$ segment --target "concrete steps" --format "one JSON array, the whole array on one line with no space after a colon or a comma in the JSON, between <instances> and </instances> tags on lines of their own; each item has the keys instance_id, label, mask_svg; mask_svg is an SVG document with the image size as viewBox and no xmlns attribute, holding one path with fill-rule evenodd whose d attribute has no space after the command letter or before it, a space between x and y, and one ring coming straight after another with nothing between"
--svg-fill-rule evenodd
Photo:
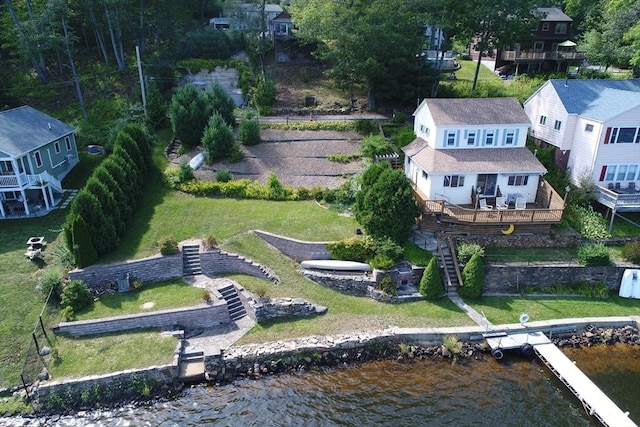
<instances>
[{"instance_id":1,"label":"concrete steps","mask_svg":"<svg viewBox=\"0 0 640 427\"><path fill-rule=\"evenodd\" d=\"M227 304L227 306L231 320L235 321L240 319L246 316L246 311L240 299L236 289L233 285L229 284L221 287L216 290L220 293Z\"/></svg>"},{"instance_id":2,"label":"concrete steps","mask_svg":"<svg viewBox=\"0 0 640 427\"><path fill-rule=\"evenodd\" d=\"M191 276L195 275L202 274L200 259L200 244L194 245L184 245L182 249L183 257L183 276Z\"/></svg>"}]
</instances>

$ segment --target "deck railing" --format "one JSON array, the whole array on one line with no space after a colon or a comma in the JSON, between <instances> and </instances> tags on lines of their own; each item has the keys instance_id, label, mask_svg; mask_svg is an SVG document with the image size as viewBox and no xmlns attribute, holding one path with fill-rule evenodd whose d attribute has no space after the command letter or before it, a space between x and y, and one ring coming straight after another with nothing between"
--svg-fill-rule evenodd
<instances>
[{"instance_id":1,"label":"deck railing","mask_svg":"<svg viewBox=\"0 0 640 427\"><path fill-rule=\"evenodd\" d=\"M613 190L598 186L598 202L610 208L618 210L636 210L640 211L640 193L627 189L626 188L627 193L619 193Z\"/></svg>"},{"instance_id":2,"label":"deck railing","mask_svg":"<svg viewBox=\"0 0 640 427\"><path fill-rule=\"evenodd\" d=\"M501 54L501 59L507 61L533 61L556 60L582 60L586 58L586 54L583 52L572 52L550 51L529 52L521 51L503 51Z\"/></svg>"}]
</instances>

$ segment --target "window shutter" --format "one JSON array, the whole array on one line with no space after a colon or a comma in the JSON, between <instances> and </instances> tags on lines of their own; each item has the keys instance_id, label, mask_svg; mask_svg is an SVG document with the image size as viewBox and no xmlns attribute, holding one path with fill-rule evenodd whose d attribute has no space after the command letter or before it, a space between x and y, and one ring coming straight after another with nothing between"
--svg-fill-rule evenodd
<instances>
[{"instance_id":1,"label":"window shutter","mask_svg":"<svg viewBox=\"0 0 640 427\"><path fill-rule=\"evenodd\" d=\"M611 127L608 127L606 130L605 138L604 140L604 144L608 144L609 142L610 137L611 133Z\"/></svg>"},{"instance_id":2,"label":"window shutter","mask_svg":"<svg viewBox=\"0 0 640 427\"><path fill-rule=\"evenodd\" d=\"M601 170L599 181L604 181L606 174L607 166L603 166Z\"/></svg>"}]
</instances>

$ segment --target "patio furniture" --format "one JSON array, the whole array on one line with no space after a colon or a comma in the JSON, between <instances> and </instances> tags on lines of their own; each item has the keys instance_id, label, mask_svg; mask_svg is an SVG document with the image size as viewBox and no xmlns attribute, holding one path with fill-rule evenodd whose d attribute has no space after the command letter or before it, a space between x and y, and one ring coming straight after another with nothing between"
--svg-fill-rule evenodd
<instances>
[{"instance_id":1,"label":"patio furniture","mask_svg":"<svg viewBox=\"0 0 640 427\"><path fill-rule=\"evenodd\" d=\"M479 206L481 210L492 210L493 206L487 204L486 199L482 198L480 199L479 200Z\"/></svg>"},{"instance_id":2,"label":"patio furniture","mask_svg":"<svg viewBox=\"0 0 640 427\"><path fill-rule=\"evenodd\" d=\"M508 209L507 197L496 197L496 209L500 210L507 209Z\"/></svg>"},{"instance_id":3,"label":"patio furniture","mask_svg":"<svg viewBox=\"0 0 640 427\"><path fill-rule=\"evenodd\" d=\"M526 198L517 198L515 202L515 209L518 210L522 210L526 209Z\"/></svg>"}]
</instances>

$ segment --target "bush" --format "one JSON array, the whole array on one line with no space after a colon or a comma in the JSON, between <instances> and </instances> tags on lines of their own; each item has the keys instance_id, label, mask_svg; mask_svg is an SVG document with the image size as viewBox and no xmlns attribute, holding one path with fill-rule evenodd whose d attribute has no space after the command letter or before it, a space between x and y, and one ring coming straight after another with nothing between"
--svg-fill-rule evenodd
<instances>
[{"instance_id":1,"label":"bush","mask_svg":"<svg viewBox=\"0 0 640 427\"><path fill-rule=\"evenodd\" d=\"M193 169L192 169L186 161L182 161L184 162L181 162L178 169L177 178L180 183L189 181L194 179Z\"/></svg>"},{"instance_id":2,"label":"bush","mask_svg":"<svg viewBox=\"0 0 640 427\"><path fill-rule=\"evenodd\" d=\"M332 259L364 262L374 256L372 245L372 239L368 237L351 237L342 240L328 243L327 247L330 252Z\"/></svg>"},{"instance_id":3,"label":"bush","mask_svg":"<svg viewBox=\"0 0 640 427\"><path fill-rule=\"evenodd\" d=\"M204 239L203 240L202 244L205 250L211 250L216 248L218 244L217 239L213 236L209 235Z\"/></svg>"},{"instance_id":4,"label":"bush","mask_svg":"<svg viewBox=\"0 0 640 427\"><path fill-rule=\"evenodd\" d=\"M377 155L381 155L393 153L395 149L391 143L383 136L379 135L371 135L364 138L361 143L361 149L363 156L373 159Z\"/></svg>"},{"instance_id":5,"label":"bush","mask_svg":"<svg viewBox=\"0 0 640 427\"><path fill-rule=\"evenodd\" d=\"M419 291L426 299L435 299L439 297L443 294L444 290L437 259L433 256L425 270L419 285Z\"/></svg>"},{"instance_id":6,"label":"bush","mask_svg":"<svg viewBox=\"0 0 640 427\"><path fill-rule=\"evenodd\" d=\"M250 146L259 144L261 142L260 131L260 126L256 118L254 118L251 114L247 114L242 119L239 126L239 137L242 144L245 145Z\"/></svg>"},{"instance_id":7,"label":"bush","mask_svg":"<svg viewBox=\"0 0 640 427\"><path fill-rule=\"evenodd\" d=\"M62 286L65 276L63 269L59 266L51 266L46 268L45 268L39 280L39 286L44 295L48 296L53 289L53 291L55 296L58 296L61 285Z\"/></svg>"},{"instance_id":8,"label":"bush","mask_svg":"<svg viewBox=\"0 0 640 427\"><path fill-rule=\"evenodd\" d=\"M408 126L403 126L394 133L391 137L391 139L398 148L401 148L407 145L416 139L416 136L414 132L412 127Z\"/></svg>"},{"instance_id":9,"label":"bush","mask_svg":"<svg viewBox=\"0 0 640 427\"><path fill-rule=\"evenodd\" d=\"M63 308L71 307L75 313L93 304L93 298L86 284L80 280L73 280L63 290L61 297L61 304Z\"/></svg>"},{"instance_id":10,"label":"bush","mask_svg":"<svg viewBox=\"0 0 640 427\"><path fill-rule=\"evenodd\" d=\"M388 270L392 268L394 264L394 260L387 256L380 254L376 254L373 259L369 260L369 263L373 268L381 270Z\"/></svg>"},{"instance_id":11,"label":"bush","mask_svg":"<svg viewBox=\"0 0 640 427\"><path fill-rule=\"evenodd\" d=\"M640 264L640 242L632 242L625 244L622 248L621 253L623 258L628 262L635 264Z\"/></svg>"},{"instance_id":12,"label":"bush","mask_svg":"<svg viewBox=\"0 0 640 427\"><path fill-rule=\"evenodd\" d=\"M207 164L212 164L214 161L226 158L232 153L235 143L232 127L227 124L222 116L215 112L210 118L202 136L201 141L204 149L205 159Z\"/></svg>"},{"instance_id":13,"label":"bush","mask_svg":"<svg viewBox=\"0 0 640 427\"><path fill-rule=\"evenodd\" d=\"M610 254L607 248L602 244L588 244L578 247L577 253L578 261L582 264L588 266L607 266L611 264L610 258Z\"/></svg>"},{"instance_id":14,"label":"bush","mask_svg":"<svg viewBox=\"0 0 640 427\"><path fill-rule=\"evenodd\" d=\"M482 259L479 254L475 253L470 259L464 268L461 275L462 275L463 285L458 288L458 292L460 296L473 299L477 299L481 297L483 289L484 275L484 264Z\"/></svg>"},{"instance_id":15,"label":"bush","mask_svg":"<svg viewBox=\"0 0 640 427\"><path fill-rule=\"evenodd\" d=\"M480 257L484 257L484 248L476 243L471 243L462 241L457 244L457 257L459 262L465 264L469 261L474 254L478 254Z\"/></svg>"},{"instance_id":16,"label":"bush","mask_svg":"<svg viewBox=\"0 0 640 427\"><path fill-rule=\"evenodd\" d=\"M569 222L572 227L584 238L592 241L605 239L611 236L610 235L607 230L607 223L600 213L594 211L591 206L585 207L574 205L570 205L564 212L564 216Z\"/></svg>"},{"instance_id":17,"label":"bush","mask_svg":"<svg viewBox=\"0 0 640 427\"><path fill-rule=\"evenodd\" d=\"M383 276L385 277L382 277L379 283L379 288L385 293L393 296L397 295L397 284L394 282L392 278L388 276Z\"/></svg>"},{"instance_id":18,"label":"bush","mask_svg":"<svg viewBox=\"0 0 640 427\"><path fill-rule=\"evenodd\" d=\"M216 183L217 182L222 182L222 183L231 181L232 177L232 176L231 172L227 169L221 169L215 172Z\"/></svg>"},{"instance_id":19,"label":"bush","mask_svg":"<svg viewBox=\"0 0 640 427\"><path fill-rule=\"evenodd\" d=\"M354 130L358 133L362 135L367 136L379 133L379 126L377 122L373 120L357 120L354 124Z\"/></svg>"},{"instance_id":20,"label":"bush","mask_svg":"<svg viewBox=\"0 0 640 427\"><path fill-rule=\"evenodd\" d=\"M380 255L388 258L393 261L397 261L402 258L403 254L403 248L395 242L389 238L381 238L375 239L372 243L372 249L376 255Z\"/></svg>"},{"instance_id":21,"label":"bush","mask_svg":"<svg viewBox=\"0 0 640 427\"><path fill-rule=\"evenodd\" d=\"M160 248L160 252L163 256L172 255L178 253L179 251L178 243L176 239L172 237L167 237L160 240L159 243Z\"/></svg>"},{"instance_id":22,"label":"bush","mask_svg":"<svg viewBox=\"0 0 640 427\"><path fill-rule=\"evenodd\" d=\"M396 124L402 124L406 123L407 119L407 114L403 112L397 112L393 114L393 117L392 122Z\"/></svg>"}]
</instances>

